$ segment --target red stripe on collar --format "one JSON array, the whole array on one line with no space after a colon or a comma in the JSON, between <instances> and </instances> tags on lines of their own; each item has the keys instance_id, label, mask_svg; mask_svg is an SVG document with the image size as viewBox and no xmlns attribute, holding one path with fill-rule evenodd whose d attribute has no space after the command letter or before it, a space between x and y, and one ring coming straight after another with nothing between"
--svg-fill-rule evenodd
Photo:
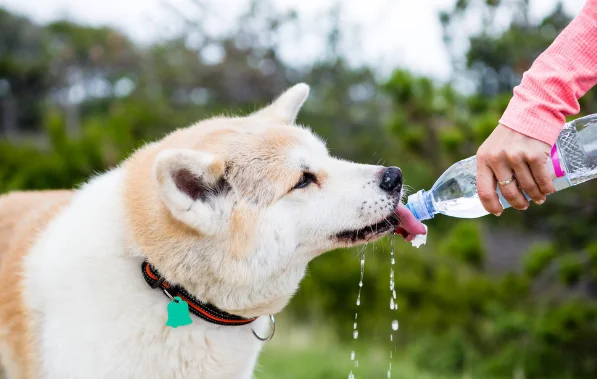
<instances>
[{"instance_id":1,"label":"red stripe on collar","mask_svg":"<svg viewBox=\"0 0 597 379\"><path fill-rule=\"evenodd\" d=\"M197 299L182 287L170 284L162 278L157 270L152 265L144 261L141 267L144 278L150 287L155 288L159 288L163 290L167 296L170 295L171 297L178 296L183 300L188 303L190 312L202 319L209 322L220 325L226 325L235 326L248 324L256 320L256 318L244 318L240 316L230 314L220 309L209 303L203 302Z\"/></svg>"}]
</instances>

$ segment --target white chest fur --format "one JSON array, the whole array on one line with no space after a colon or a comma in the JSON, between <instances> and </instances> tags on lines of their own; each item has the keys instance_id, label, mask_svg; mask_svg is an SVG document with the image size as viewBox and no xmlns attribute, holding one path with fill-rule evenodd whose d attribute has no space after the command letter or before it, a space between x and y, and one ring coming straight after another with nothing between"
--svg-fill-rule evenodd
<instances>
[{"instance_id":1,"label":"white chest fur","mask_svg":"<svg viewBox=\"0 0 597 379\"><path fill-rule=\"evenodd\" d=\"M250 378L262 344L252 336L251 329L260 325L225 327L209 324L193 316L193 324L175 329L165 326L168 299L158 290L151 290L142 277L140 269L142 257L134 257L126 253L121 193L122 173L118 169L95 179L78 193L73 202L48 228L33 249L25 264L25 298L35 315L33 328L38 339L38 352L43 378L53 379L84 378L194 378L225 379ZM261 319L255 322L263 324L267 321Z\"/></svg>"}]
</instances>

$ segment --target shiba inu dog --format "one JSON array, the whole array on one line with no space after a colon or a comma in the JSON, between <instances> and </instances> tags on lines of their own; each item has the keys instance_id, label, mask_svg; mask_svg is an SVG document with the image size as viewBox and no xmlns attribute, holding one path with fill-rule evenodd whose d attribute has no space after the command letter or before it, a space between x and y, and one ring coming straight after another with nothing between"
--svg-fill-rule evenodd
<instances>
[{"instance_id":1,"label":"shiba inu dog","mask_svg":"<svg viewBox=\"0 0 597 379\"><path fill-rule=\"evenodd\" d=\"M144 146L117 168L96 177L76 191L13 192L0 198L0 357L10 379L31 378L65 379L74 378L199 378L250 378L264 340L268 335L269 316L281 311L295 292L309 261L326 251L370 241L399 230L407 239L426 231L401 204L402 174L398 168L358 164L330 157L324 143L308 129L294 124L295 118L309 91L307 84L295 85L267 107L245 117L215 117L175 131L160 141Z\"/></svg>"}]
</instances>

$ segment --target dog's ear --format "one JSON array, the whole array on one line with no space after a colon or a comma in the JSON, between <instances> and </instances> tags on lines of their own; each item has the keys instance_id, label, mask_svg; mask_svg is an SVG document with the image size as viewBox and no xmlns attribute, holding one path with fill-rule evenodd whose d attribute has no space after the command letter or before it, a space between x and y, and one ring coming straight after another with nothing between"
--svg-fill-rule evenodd
<instances>
[{"instance_id":1,"label":"dog's ear","mask_svg":"<svg viewBox=\"0 0 597 379\"><path fill-rule=\"evenodd\" d=\"M224 195L231 189L224 177L225 169L225 163L212 154L186 149L170 149L162 152L155 159L153 170L160 198L166 207L175 218L198 230L209 233L211 217L214 208L209 203L214 197Z\"/></svg>"},{"instance_id":2,"label":"dog's ear","mask_svg":"<svg viewBox=\"0 0 597 379\"><path fill-rule=\"evenodd\" d=\"M256 113L256 115L263 116L268 116L276 119L288 124L293 124L299 111L309 94L310 87L304 83L299 83L288 89L271 104Z\"/></svg>"}]
</instances>

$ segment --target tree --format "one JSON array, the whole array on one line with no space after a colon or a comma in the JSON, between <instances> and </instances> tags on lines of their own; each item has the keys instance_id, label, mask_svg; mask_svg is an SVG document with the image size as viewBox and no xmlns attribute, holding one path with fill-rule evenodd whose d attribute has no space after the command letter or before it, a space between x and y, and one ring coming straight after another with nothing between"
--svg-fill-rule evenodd
<instances>
[{"instance_id":1,"label":"tree","mask_svg":"<svg viewBox=\"0 0 597 379\"><path fill-rule=\"evenodd\" d=\"M7 135L15 135L19 127L29 131L40 123L42 115L41 105L49 90L49 82L47 74L50 64L50 58L47 51L47 41L43 29L24 18L16 16L0 8L0 23L2 30L0 37L0 123Z\"/></svg>"}]
</instances>

